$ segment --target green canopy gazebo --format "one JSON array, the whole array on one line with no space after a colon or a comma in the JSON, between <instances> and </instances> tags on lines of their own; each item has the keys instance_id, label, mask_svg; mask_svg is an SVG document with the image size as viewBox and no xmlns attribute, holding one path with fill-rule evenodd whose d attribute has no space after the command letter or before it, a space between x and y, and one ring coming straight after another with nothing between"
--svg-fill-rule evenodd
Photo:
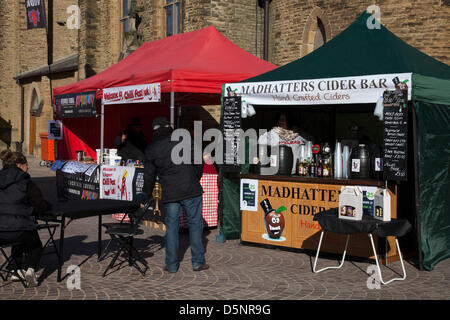
<instances>
[{"instance_id":1,"label":"green canopy gazebo","mask_svg":"<svg viewBox=\"0 0 450 320\"><path fill-rule=\"evenodd\" d=\"M438 262L450 257L450 107L450 66L438 61L407 44L383 26L378 29L370 29L366 24L371 15L364 11L347 29L315 51L300 59L261 75L246 80L239 85L247 83L266 83L281 81L319 79L387 74L411 73L411 99L412 119L413 145L409 152L414 165L414 176L408 178L414 186L410 199L416 212L410 214L415 220L418 243L420 267L431 271ZM221 203L219 215L222 234L227 238L238 238L240 229L239 206L239 181L236 176L221 174L223 178L220 197ZM225 91L223 85L222 96Z\"/></svg>"}]
</instances>

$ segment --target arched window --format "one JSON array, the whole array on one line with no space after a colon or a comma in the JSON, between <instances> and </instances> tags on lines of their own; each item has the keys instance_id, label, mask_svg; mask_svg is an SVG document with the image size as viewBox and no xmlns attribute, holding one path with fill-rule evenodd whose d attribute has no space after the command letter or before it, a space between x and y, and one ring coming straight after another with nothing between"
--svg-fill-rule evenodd
<instances>
[{"instance_id":1,"label":"arched window","mask_svg":"<svg viewBox=\"0 0 450 320\"><path fill-rule=\"evenodd\" d=\"M302 57L310 53L320 47L324 44L331 39L331 27L330 23L327 19L325 14L321 8L315 7L309 16L304 27L302 38L302 43L300 55Z\"/></svg>"},{"instance_id":2,"label":"arched window","mask_svg":"<svg viewBox=\"0 0 450 320\"><path fill-rule=\"evenodd\" d=\"M36 89L33 89L30 110L31 115L35 116L39 116L41 109L40 111L41 104L39 100L38 93L37 95Z\"/></svg>"},{"instance_id":3,"label":"arched window","mask_svg":"<svg viewBox=\"0 0 450 320\"><path fill-rule=\"evenodd\" d=\"M314 46L314 50L315 50L321 46L327 41L325 27L322 21L318 16L317 19L317 28L315 33Z\"/></svg>"}]
</instances>

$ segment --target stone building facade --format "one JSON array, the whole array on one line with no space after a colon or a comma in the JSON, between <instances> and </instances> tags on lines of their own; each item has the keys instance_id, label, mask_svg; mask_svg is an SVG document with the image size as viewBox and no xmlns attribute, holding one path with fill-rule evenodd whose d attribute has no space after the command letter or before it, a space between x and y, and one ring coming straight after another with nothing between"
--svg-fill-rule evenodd
<instances>
[{"instance_id":1,"label":"stone building facade","mask_svg":"<svg viewBox=\"0 0 450 320\"><path fill-rule=\"evenodd\" d=\"M0 149L8 146L13 149L21 145L24 152L40 155L40 133L47 132L47 121L52 119L51 92L52 88L84 79L106 69L147 41L153 41L178 32L182 33L200 29L212 25L238 46L262 58L264 45L264 12L262 0L45 0L46 10L52 4L53 14L50 69L48 64L47 39L45 29L27 30L24 2L12 0L0 0L0 89ZM382 24L411 45L446 64L450 64L450 6L448 0L425 0L421 1L399 0L336 0L332 1L316 0L276 0L269 2L268 61L280 66L302 57L337 35L372 4L378 6ZM217 125L220 115L220 106L201 106L184 110L182 116L189 121L208 118L209 126Z\"/></svg>"}]
</instances>

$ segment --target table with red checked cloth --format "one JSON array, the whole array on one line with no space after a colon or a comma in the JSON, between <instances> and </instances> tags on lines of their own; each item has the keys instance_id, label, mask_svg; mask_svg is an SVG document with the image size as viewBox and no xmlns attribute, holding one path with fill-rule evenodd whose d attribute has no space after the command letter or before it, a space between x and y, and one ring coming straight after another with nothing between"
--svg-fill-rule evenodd
<instances>
[{"instance_id":1,"label":"table with red checked cloth","mask_svg":"<svg viewBox=\"0 0 450 320\"><path fill-rule=\"evenodd\" d=\"M218 197L218 175L213 173L206 173L204 172L202 177L200 183L204 191L203 195L202 208L202 214L204 221L204 225L210 227L217 226L217 219ZM183 209L180 218L180 227L187 227L187 220Z\"/></svg>"}]
</instances>

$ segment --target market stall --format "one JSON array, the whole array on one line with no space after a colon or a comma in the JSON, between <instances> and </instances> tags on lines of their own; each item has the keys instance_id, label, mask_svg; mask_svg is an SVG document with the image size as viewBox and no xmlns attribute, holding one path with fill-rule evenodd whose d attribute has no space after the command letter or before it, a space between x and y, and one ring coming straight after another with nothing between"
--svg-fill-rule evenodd
<instances>
[{"instance_id":1,"label":"market stall","mask_svg":"<svg viewBox=\"0 0 450 320\"><path fill-rule=\"evenodd\" d=\"M448 127L450 112L450 67L422 53L399 39L383 26L379 29L368 29L366 22L370 14L364 13L338 36L305 57L272 71L239 83L226 83L223 88L222 125L225 137L232 140L230 145L245 145L233 140L227 129L271 129L278 111L282 110L290 115L289 120L300 129L300 146L312 142L307 149L292 148L291 163L294 167L281 175L278 170L274 173L258 163L261 159L260 136L253 138L258 140L257 157L248 153L246 161L239 163L234 153L221 171L223 191L220 218L224 235L228 238L240 237L241 241L305 249L317 249L320 226L312 218L319 212L338 206L342 191L350 187L364 199L365 214L374 214L373 193L382 192L389 197L390 217L408 219L415 227L415 232L403 240L410 251L419 251L420 265L430 270L441 260L450 257L448 228L450 224L448 192L449 179L437 177L448 177L448 165L450 134ZM372 251L367 239L356 239L349 243L349 255L372 258ZM346 240L340 235L330 234L323 251L341 253ZM387 261L398 259L394 239L388 237L387 243L376 241L377 247L385 247ZM276 223L271 225L265 219L268 215L261 202L268 199L274 211L279 211ZM280 146L274 160L276 168L281 169L287 155L286 148ZM324 176L326 155L330 160L331 175ZM355 126L363 131L356 135L346 132ZM376 158L383 161L381 169L376 170ZM282 139L287 144L295 144L294 139ZM357 155L350 152L359 148L361 152ZM305 158L310 158L306 165L302 162ZM314 156L304 154L312 151Z\"/></svg>"},{"instance_id":2,"label":"market stall","mask_svg":"<svg viewBox=\"0 0 450 320\"><path fill-rule=\"evenodd\" d=\"M54 96L62 98L79 93L89 93L89 99L81 99L90 105L89 112L82 113L91 115L91 117L74 118L68 115L61 117L63 137L57 144L58 159L76 159L77 151L82 151L85 156L97 161L97 149L111 149L115 138L130 121L133 117L138 116L143 120L143 131L147 138L152 137L151 123L157 116L164 116L170 119L171 124L174 128L178 126L175 118L181 107L205 105L219 105L221 84L230 81L238 81L275 69L274 65L262 60L240 48L228 40L212 26L204 29L174 36L144 44L132 54L101 73L79 82L54 89ZM149 102L137 103L134 98L106 108L103 102L116 100L114 92L124 87L141 85L145 83L159 83L161 95L159 102ZM213 166L206 166L202 180L202 185L206 192L204 198L204 212L208 215L204 220L211 225L217 225L217 179L217 173ZM96 95L92 100L92 93Z\"/></svg>"},{"instance_id":3,"label":"market stall","mask_svg":"<svg viewBox=\"0 0 450 320\"><path fill-rule=\"evenodd\" d=\"M234 44L221 34L212 26L200 30L176 35L151 42L146 42L133 53L109 68L91 77L73 84L54 88L53 96L96 91L95 107L97 116L101 111L101 100L103 96L103 89L150 83L160 83L161 99L160 103L142 104L138 105L133 103L114 106L114 112L105 112L104 140L105 148L112 148L114 139L135 116L140 116L144 121L143 131L148 138L152 137L151 123L157 116L167 116L174 128L178 126L176 119L178 108L203 105L220 105L220 93L222 83L240 81L274 69L276 66L253 55ZM59 159L76 159L75 147L82 147L86 154L95 159L96 154L95 149L100 148L100 117L64 118L64 137L57 145Z\"/></svg>"}]
</instances>

